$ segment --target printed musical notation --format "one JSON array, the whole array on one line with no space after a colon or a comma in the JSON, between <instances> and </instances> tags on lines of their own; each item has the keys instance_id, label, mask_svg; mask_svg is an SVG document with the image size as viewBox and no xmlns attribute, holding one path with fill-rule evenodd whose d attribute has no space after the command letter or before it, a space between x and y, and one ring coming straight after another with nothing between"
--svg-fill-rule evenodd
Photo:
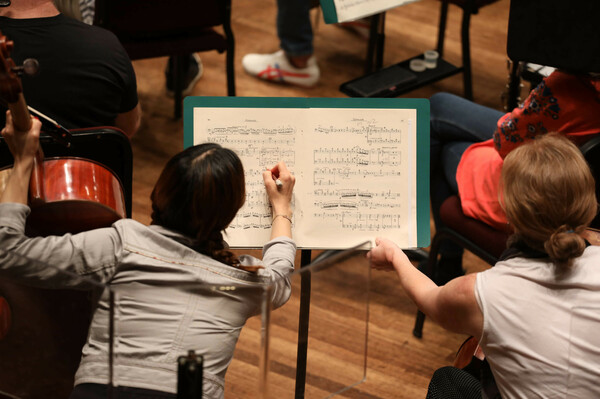
<instances>
[{"instance_id":1,"label":"printed musical notation","mask_svg":"<svg viewBox=\"0 0 600 399\"><path fill-rule=\"evenodd\" d=\"M244 124L232 125L209 128L206 133L207 141L218 143L227 148L234 150L241 159L256 159L262 168L261 171L268 167L273 166L280 160L284 158L288 165L293 165L295 152L294 150L296 129L291 126L282 126L274 128L262 128L250 127ZM257 123L255 119L249 122L245 121L241 123Z\"/></svg>"},{"instance_id":2,"label":"printed musical notation","mask_svg":"<svg viewBox=\"0 0 600 399\"><path fill-rule=\"evenodd\" d=\"M382 213L374 214L351 213L335 212L324 212L315 214L315 217L318 217L327 222L339 224L345 231L384 231L388 229L397 229L401 228L401 218L399 215Z\"/></svg>"},{"instance_id":3,"label":"printed musical notation","mask_svg":"<svg viewBox=\"0 0 600 399\"><path fill-rule=\"evenodd\" d=\"M386 232L408 236L412 235L414 213L415 159L415 110L403 109L333 109L318 108L304 109L234 108L204 108L194 118L194 142L215 142L235 151L243 161L246 181L246 202L225 233L231 246L261 246L269 239L272 217L262 178L263 171L283 160L296 176L293 205L294 237L299 247L322 248L336 248L347 247L360 239L364 241Z\"/></svg>"},{"instance_id":4,"label":"printed musical notation","mask_svg":"<svg viewBox=\"0 0 600 399\"><path fill-rule=\"evenodd\" d=\"M318 125L315 129L315 133L328 135L329 134L357 135L366 139L367 143L388 143L393 144L398 143L401 139L401 129L394 127L378 126L375 120L371 119L366 120L364 119L353 118L347 126L334 126L330 125L326 126Z\"/></svg>"}]
</instances>

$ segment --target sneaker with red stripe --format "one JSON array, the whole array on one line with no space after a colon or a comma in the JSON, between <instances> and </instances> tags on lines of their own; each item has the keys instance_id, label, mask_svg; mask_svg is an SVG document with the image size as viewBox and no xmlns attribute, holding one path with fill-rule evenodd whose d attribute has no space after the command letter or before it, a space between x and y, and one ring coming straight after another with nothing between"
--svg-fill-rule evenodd
<instances>
[{"instance_id":1,"label":"sneaker with red stripe","mask_svg":"<svg viewBox=\"0 0 600 399\"><path fill-rule=\"evenodd\" d=\"M306 68L297 68L290 63L283 50L270 54L248 54L243 57L242 64L247 73L258 78L269 81L292 84L307 87L315 86L320 76L320 71L314 56L309 57Z\"/></svg>"}]
</instances>

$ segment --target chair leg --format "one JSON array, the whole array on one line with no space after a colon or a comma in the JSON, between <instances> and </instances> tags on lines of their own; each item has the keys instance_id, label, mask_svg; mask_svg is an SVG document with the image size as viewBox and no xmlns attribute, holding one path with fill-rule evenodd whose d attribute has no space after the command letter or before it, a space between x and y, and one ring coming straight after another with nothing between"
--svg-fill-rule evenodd
<instances>
[{"instance_id":1,"label":"chair leg","mask_svg":"<svg viewBox=\"0 0 600 399\"><path fill-rule=\"evenodd\" d=\"M509 76L509 80L507 86L507 91L506 111L509 112L518 106L520 101L521 81L521 63L518 61L512 61L510 68Z\"/></svg>"},{"instance_id":2,"label":"chair leg","mask_svg":"<svg viewBox=\"0 0 600 399\"><path fill-rule=\"evenodd\" d=\"M438 52L439 58L443 58L444 48L444 43L446 27L448 10L448 0L442 0L441 4L440 13L438 32L438 38L436 51Z\"/></svg>"},{"instance_id":3,"label":"chair leg","mask_svg":"<svg viewBox=\"0 0 600 399\"><path fill-rule=\"evenodd\" d=\"M233 42L232 42L230 47L227 51L226 58L226 64L227 86L227 96L236 96L235 77L234 61Z\"/></svg>"},{"instance_id":4,"label":"chair leg","mask_svg":"<svg viewBox=\"0 0 600 399\"><path fill-rule=\"evenodd\" d=\"M422 338L422 332L425 319L425 314L419 310L417 313L415 323L413 330L413 335L417 338Z\"/></svg>"},{"instance_id":5,"label":"chair leg","mask_svg":"<svg viewBox=\"0 0 600 399\"><path fill-rule=\"evenodd\" d=\"M377 50L375 56L376 56L375 61L375 69L378 70L382 68L383 64L383 60L385 40L385 17L386 15L384 11L380 15L377 33Z\"/></svg>"},{"instance_id":6,"label":"chair leg","mask_svg":"<svg viewBox=\"0 0 600 399\"><path fill-rule=\"evenodd\" d=\"M472 83L471 58L470 55L470 40L469 36L470 20L471 15L474 11L472 1L468 1L463 10L463 15L461 32L462 46L463 71L464 93L464 97L469 100L473 100Z\"/></svg>"},{"instance_id":7,"label":"chair leg","mask_svg":"<svg viewBox=\"0 0 600 399\"><path fill-rule=\"evenodd\" d=\"M431 247L428 258L427 265L425 272L426 275L431 278L435 275L435 270L437 263L437 258L439 251L440 245L444 238L443 234L437 231L432 242ZM418 338L422 338L422 331L425 319L425 314L418 310L413 331L413 335Z\"/></svg>"},{"instance_id":8,"label":"chair leg","mask_svg":"<svg viewBox=\"0 0 600 399\"><path fill-rule=\"evenodd\" d=\"M224 19L223 28L227 43L226 56L226 67L227 89L227 96L236 96L235 77L234 58L235 42L233 32L230 21L231 10L231 6L230 2L226 2L226 5L224 11L225 14Z\"/></svg>"},{"instance_id":9,"label":"chair leg","mask_svg":"<svg viewBox=\"0 0 600 399\"><path fill-rule=\"evenodd\" d=\"M174 102L174 118L179 120L182 116L182 107L183 93L182 95L184 80L183 76L184 72L184 57L188 57L187 53L186 55L178 55L172 56L173 62L172 68L173 78Z\"/></svg>"}]
</instances>

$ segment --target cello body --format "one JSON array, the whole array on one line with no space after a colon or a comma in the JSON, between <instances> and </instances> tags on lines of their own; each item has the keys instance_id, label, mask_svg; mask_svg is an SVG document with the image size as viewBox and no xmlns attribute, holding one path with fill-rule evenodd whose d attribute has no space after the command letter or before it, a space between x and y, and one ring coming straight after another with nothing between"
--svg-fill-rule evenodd
<instances>
[{"instance_id":1,"label":"cello body","mask_svg":"<svg viewBox=\"0 0 600 399\"><path fill-rule=\"evenodd\" d=\"M119 179L102 165L95 162L83 159L62 157L53 159L44 159L44 165L43 200L32 200L30 206L32 211L27 221L27 235L61 235L67 233L76 233L97 228L109 226L116 221L126 216L125 202L122 188Z\"/></svg>"},{"instance_id":2,"label":"cello body","mask_svg":"<svg viewBox=\"0 0 600 399\"><path fill-rule=\"evenodd\" d=\"M73 387L74 375L79 363L97 298L101 293L101 288L87 291L78 290L38 288L34 283L2 276L0 280L0 398L3 392L23 399L32 398L67 398ZM33 236L60 235L109 226L117 220L126 216L126 205L121 182L111 170L100 163L77 157L44 158L40 145L29 187L29 205L32 211L26 225L26 235ZM7 54L14 44L0 34L0 91L12 114L17 132L28 131L31 121L18 78L13 72L16 68ZM64 131L52 136L55 141L70 144L70 132ZM14 253L0 251L0 258L23 259L24 263L34 262ZM11 173L8 169L0 172L0 192L4 191L4 186ZM61 265L44 265L48 267L56 267Z\"/></svg>"}]
</instances>

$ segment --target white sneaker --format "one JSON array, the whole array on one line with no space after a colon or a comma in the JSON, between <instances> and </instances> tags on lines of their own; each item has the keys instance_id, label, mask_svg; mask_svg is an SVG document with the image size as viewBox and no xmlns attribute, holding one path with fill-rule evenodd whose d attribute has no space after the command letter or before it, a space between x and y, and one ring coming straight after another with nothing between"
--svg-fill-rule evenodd
<instances>
[{"instance_id":1,"label":"white sneaker","mask_svg":"<svg viewBox=\"0 0 600 399\"><path fill-rule=\"evenodd\" d=\"M307 87L315 86L320 76L320 72L314 55L308 59L307 67L303 68L297 68L292 65L287 58L282 49L272 54L248 54L243 57L242 64L247 73L258 78L270 81L287 83Z\"/></svg>"}]
</instances>

